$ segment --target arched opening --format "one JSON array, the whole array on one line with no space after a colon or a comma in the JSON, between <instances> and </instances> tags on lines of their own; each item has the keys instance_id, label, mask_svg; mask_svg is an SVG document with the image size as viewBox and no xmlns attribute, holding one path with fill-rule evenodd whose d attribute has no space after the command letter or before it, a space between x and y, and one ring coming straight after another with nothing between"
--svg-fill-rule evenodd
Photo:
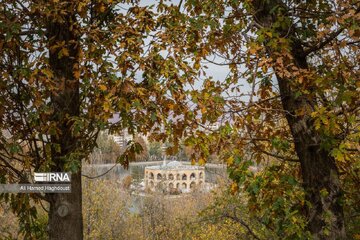
<instances>
[{"instance_id":1,"label":"arched opening","mask_svg":"<svg viewBox=\"0 0 360 240\"><path fill-rule=\"evenodd\" d=\"M194 189L196 185L196 183L195 182L191 182L190 187L190 189Z\"/></svg>"},{"instance_id":2,"label":"arched opening","mask_svg":"<svg viewBox=\"0 0 360 240\"><path fill-rule=\"evenodd\" d=\"M176 176L176 180L180 180L180 174L177 174Z\"/></svg>"},{"instance_id":3,"label":"arched opening","mask_svg":"<svg viewBox=\"0 0 360 240\"><path fill-rule=\"evenodd\" d=\"M150 179L154 179L154 175L151 171L150 175Z\"/></svg>"},{"instance_id":4,"label":"arched opening","mask_svg":"<svg viewBox=\"0 0 360 240\"><path fill-rule=\"evenodd\" d=\"M157 180L161 180L162 178L162 176L159 172L157 175Z\"/></svg>"},{"instance_id":5,"label":"arched opening","mask_svg":"<svg viewBox=\"0 0 360 240\"><path fill-rule=\"evenodd\" d=\"M168 177L169 180L174 180L174 175L173 174L169 174Z\"/></svg>"},{"instance_id":6,"label":"arched opening","mask_svg":"<svg viewBox=\"0 0 360 240\"><path fill-rule=\"evenodd\" d=\"M176 186L177 189L181 188L180 187L180 183L177 183Z\"/></svg>"},{"instance_id":7,"label":"arched opening","mask_svg":"<svg viewBox=\"0 0 360 240\"><path fill-rule=\"evenodd\" d=\"M169 183L169 189L173 189L174 188L174 184L173 183Z\"/></svg>"},{"instance_id":8,"label":"arched opening","mask_svg":"<svg viewBox=\"0 0 360 240\"><path fill-rule=\"evenodd\" d=\"M200 172L199 177L201 180L203 177L203 172Z\"/></svg>"},{"instance_id":9,"label":"arched opening","mask_svg":"<svg viewBox=\"0 0 360 240\"><path fill-rule=\"evenodd\" d=\"M196 178L195 173L191 173L190 178L190 180L195 180Z\"/></svg>"},{"instance_id":10,"label":"arched opening","mask_svg":"<svg viewBox=\"0 0 360 240\"><path fill-rule=\"evenodd\" d=\"M182 189L186 189L187 188L187 184L186 183L182 183Z\"/></svg>"},{"instance_id":11,"label":"arched opening","mask_svg":"<svg viewBox=\"0 0 360 240\"><path fill-rule=\"evenodd\" d=\"M187 175L185 174L182 175L182 180L187 180Z\"/></svg>"}]
</instances>

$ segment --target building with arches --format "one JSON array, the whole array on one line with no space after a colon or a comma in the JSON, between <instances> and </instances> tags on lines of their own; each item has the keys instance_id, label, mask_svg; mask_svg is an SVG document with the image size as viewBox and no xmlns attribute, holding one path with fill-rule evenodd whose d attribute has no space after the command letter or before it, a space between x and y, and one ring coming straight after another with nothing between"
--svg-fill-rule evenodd
<instances>
[{"instance_id":1,"label":"building with arches","mask_svg":"<svg viewBox=\"0 0 360 240\"><path fill-rule=\"evenodd\" d=\"M203 188L205 181L205 168L200 166L186 165L180 162L176 161L172 161L162 165L145 167L145 187L150 190L155 191L156 189L163 190L170 192L189 192L195 189Z\"/></svg>"}]
</instances>

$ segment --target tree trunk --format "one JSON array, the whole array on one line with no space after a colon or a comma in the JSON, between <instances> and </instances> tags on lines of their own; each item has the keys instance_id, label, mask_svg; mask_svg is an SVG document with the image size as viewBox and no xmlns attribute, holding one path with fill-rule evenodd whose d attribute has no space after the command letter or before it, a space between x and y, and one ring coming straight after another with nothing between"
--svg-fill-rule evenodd
<instances>
[{"instance_id":1,"label":"tree trunk","mask_svg":"<svg viewBox=\"0 0 360 240\"><path fill-rule=\"evenodd\" d=\"M294 140L296 152L300 161L304 189L306 194L306 200L312 205L306 206L306 210L308 221L308 229L313 235L315 239L345 239L344 217L341 203L342 191L340 185L339 176L335 160L331 155L329 151L322 148L321 145L322 139L315 129L310 116L306 115L296 117L295 114L305 108L311 107L311 104L307 101L306 96L296 98L289 85L289 80L277 77L279 84L283 107L288 113L286 116Z\"/></svg>"},{"instance_id":2,"label":"tree trunk","mask_svg":"<svg viewBox=\"0 0 360 240\"><path fill-rule=\"evenodd\" d=\"M51 154L53 165L49 168L54 172L61 172L66 171L65 166L69 158L69 154L73 153L78 147L77 139L73 135L71 131L71 117L79 116L80 110L79 85L79 80L74 75L74 71L78 69L79 47L79 43L76 31L76 19L74 15L55 15L48 18L47 32L47 36L49 44L49 64L53 74L56 85L56 89L51 96L51 103L54 109L53 121L59 131L58 135L52 135L51 140L52 144L51 149ZM81 159L74 159L75 163L78 167L77 171L72 173L71 182L71 193L63 194L54 193L45 195L50 205L48 226L49 236L50 240L58 240L62 239L71 240L83 240L82 204L81 173ZM72 7L70 2L61 4L65 11ZM54 46L66 43L62 47L54 48ZM54 146L55 143L60 149Z\"/></svg>"},{"instance_id":3,"label":"tree trunk","mask_svg":"<svg viewBox=\"0 0 360 240\"><path fill-rule=\"evenodd\" d=\"M67 193L61 194L57 193L53 194L48 194L48 199L50 204L48 228L49 234L49 239L54 240L79 240L83 239L83 232L82 209L82 201L81 178L81 173L77 173L71 175L71 185L72 189L71 193Z\"/></svg>"},{"instance_id":4,"label":"tree trunk","mask_svg":"<svg viewBox=\"0 0 360 240\"><path fill-rule=\"evenodd\" d=\"M345 233L343 209L341 204L342 192L340 184L338 171L335 160L330 154L330 150L324 149L321 145L323 141L320 134L315 128L310 113L316 105L315 95L310 88L310 94L304 94L300 96L296 96L294 79L284 77L280 72L287 66L290 66L287 70L292 74L292 66L296 66L299 69L308 69L308 65L301 42L296 37L293 30L289 29L281 29L276 29L280 36L287 37L290 41L290 57L275 53L276 51L268 47L266 49L269 56L275 59L283 56L284 66L281 68L274 66L275 73L278 81L283 108L286 113L286 118L290 127L294 142L297 155L300 161L304 189L306 194L306 200L311 204L306 206L306 212L308 220L308 229L312 234L315 239L346 239ZM284 4L279 0L266 1L262 0L253 0L253 6L256 13L255 18L260 25L269 27L278 20L275 11L271 11L277 6L284 7ZM299 116L300 112L306 112Z\"/></svg>"}]
</instances>

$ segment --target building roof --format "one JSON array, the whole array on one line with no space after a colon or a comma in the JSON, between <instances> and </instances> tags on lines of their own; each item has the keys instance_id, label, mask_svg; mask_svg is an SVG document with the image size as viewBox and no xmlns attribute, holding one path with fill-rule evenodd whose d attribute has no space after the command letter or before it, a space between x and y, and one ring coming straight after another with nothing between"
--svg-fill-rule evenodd
<instances>
[{"instance_id":1,"label":"building roof","mask_svg":"<svg viewBox=\"0 0 360 240\"><path fill-rule=\"evenodd\" d=\"M204 169L204 167L191 165L184 164L178 161L171 161L171 162L164 164L160 165L152 166L145 167L145 169L154 170L200 170Z\"/></svg>"},{"instance_id":2,"label":"building roof","mask_svg":"<svg viewBox=\"0 0 360 240\"><path fill-rule=\"evenodd\" d=\"M168 163L165 165L168 167L177 167L182 165L182 163L178 161L172 161Z\"/></svg>"}]
</instances>

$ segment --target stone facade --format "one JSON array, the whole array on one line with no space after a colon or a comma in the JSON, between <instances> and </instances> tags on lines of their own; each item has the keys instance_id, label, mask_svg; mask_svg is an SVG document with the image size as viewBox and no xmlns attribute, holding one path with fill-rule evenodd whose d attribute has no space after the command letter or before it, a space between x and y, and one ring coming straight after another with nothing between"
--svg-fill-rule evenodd
<instances>
[{"instance_id":1,"label":"stone facade","mask_svg":"<svg viewBox=\"0 0 360 240\"><path fill-rule=\"evenodd\" d=\"M183 165L181 162L173 161L159 166L150 166L145 168L145 187L153 191L157 189L164 190L169 192L178 191L184 192L188 192L194 189L198 189L202 187L205 182L205 171L204 167L188 165Z\"/></svg>"}]
</instances>

